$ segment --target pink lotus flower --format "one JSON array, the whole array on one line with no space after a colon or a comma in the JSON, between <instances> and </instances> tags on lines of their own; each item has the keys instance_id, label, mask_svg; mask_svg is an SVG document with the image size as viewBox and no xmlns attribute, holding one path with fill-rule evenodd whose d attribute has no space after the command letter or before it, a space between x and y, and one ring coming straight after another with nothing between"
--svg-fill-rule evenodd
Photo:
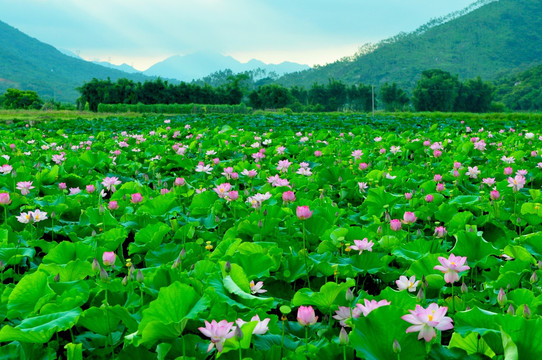
<instances>
[{"instance_id":1,"label":"pink lotus flower","mask_svg":"<svg viewBox=\"0 0 542 360\"><path fill-rule=\"evenodd\" d=\"M433 156L436 158L438 158L442 156L442 151L440 150L434 150L433 152Z\"/></svg>"},{"instance_id":2,"label":"pink lotus flower","mask_svg":"<svg viewBox=\"0 0 542 360\"><path fill-rule=\"evenodd\" d=\"M513 178L509 177L508 180L508 187L512 187L513 191L516 192L517 192L524 187L526 180L524 176L520 175L517 175Z\"/></svg>"},{"instance_id":3,"label":"pink lotus flower","mask_svg":"<svg viewBox=\"0 0 542 360\"><path fill-rule=\"evenodd\" d=\"M334 319L339 320L340 325L344 327L350 327L346 322L346 320L353 318L355 319L360 317L361 313L362 312L360 308L356 306L355 308L351 309L350 307L340 306L339 306L335 313L336 313L333 317Z\"/></svg>"},{"instance_id":4,"label":"pink lotus flower","mask_svg":"<svg viewBox=\"0 0 542 360\"><path fill-rule=\"evenodd\" d=\"M495 178L484 178L483 180L482 178L482 183L490 187L494 185L495 183Z\"/></svg>"},{"instance_id":5,"label":"pink lotus flower","mask_svg":"<svg viewBox=\"0 0 542 360\"><path fill-rule=\"evenodd\" d=\"M434 232L434 236L438 238L443 238L447 233L447 232L446 228L442 226L437 226L439 227L436 227Z\"/></svg>"},{"instance_id":6,"label":"pink lotus flower","mask_svg":"<svg viewBox=\"0 0 542 360\"><path fill-rule=\"evenodd\" d=\"M351 155L353 156L355 160L356 160L360 159L363 154L364 153L360 150L354 150Z\"/></svg>"},{"instance_id":7,"label":"pink lotus flower","mask_svg":"<svg viewBox=\"0 0 542 360\"><path fill-rule=\"evenodd\" d=\"M368 164L366 163L360 163L359 165L359 169L362 170L366 170L368 168Z\"/></svg>"},{"instance_id":8,"label":"pink lotus flower","mask_svg":"<svg viewBox=\"0 0 542 360\"><path fill-rule=\"evenodd\" d=\"M431 194L429 194L425 197L425 201L429 203L433 202L434 198L435 197Z\"/></svg>"},{"instance_id":9,"label":"pink lotus flower","mask_svg":"<svg viewBox=\"0 0 542 360\"><path fill-rule=\"evenodd\" d=\"M363 193L365 193L367 188L368 188L368 186L367 182L358 182L359 191Z\"/></svg>"},{"instance_id":10,"label":"pink lotus flower","mask_svg":"<svg viewBox=\"0 0 542 360\"><path fill-rule=\"evenodd\" d=\"M166 188L162 188L161 191L161 195L164 195L170 192L170 190Z\"/></svg>"},{"instance_id":11,"label":"pink lotus flower","mask_svg":"<svg viewBox=\"0 0 542 360\"><path fill-rule=\"evenodd\" d=\"M410 212L408 211L404 213L403 222L405 224L410 225L414 223L417 219L417 218L413 212Z\"/></svg>"},{"instance_id":12,"label":"pink lotus flower","mask_svg":"<svg viewBox=\"0 0 542 360\"><path fill-rule=\"evenodd\" d=\"M75 195L80 193L81 191L82 190L78 187L74 187L76 188L69 188L69 195Z\"/></svg>"},{"instance_id":13,"label":"pink lotus flower","mask_svg":"<svg viewBox=\"0 0 542 360\"><path fill-rule=\"evenodd\" d=\"M310 306L306 307L304 306L300 306L298 310L297 316L297 320L301 326L309 326L314 325L317 321L319 316L315 316L315 314L314 309Z\"/></svg>"},{"instance_id":14,"label":"pink lotus flower","mask_svg":"<svg viewBox=\"0 0 542 360\"><path fill-rule=\"evenodd\" d=\"M119 208L117 201L110 201L108 205L109 210L115 210Z\"/></svg>"},{"instance_id":15,"label":"pink lotus flower","mask_svg":"<svg viewBox=\"0 0 542 360\"><path fill-rule=\"evenodd\" d=\"M233 191L229 191L225 198L226 198L227 201L234 201L238 199L239 197L238 191L232 190Z\"/></svg>"},{"instance_id":16,"label":"pink lotus flower","mask_svg":"<svg viewBox=\"0 0 542 360\"><path fill-rule=\"evenodd\" d=\"M268 328L268 323L270 322L270 318L265 318L264 320L260 320L259 315L255 315L251 318L250 322L258 321L256 326L252 332L252 334L261 335L265 334L269 329ZM237 326L242 327L246 322L241 319L237 319L236 322Z\"/></svg>"},{"instance_id":17,"label":"pink lotus flower","mask_svg":"<svg viewBox=\"0 0 542 360\"><path fill-rule=\"evenodd\" d=\"M250 170L244 169L241 173L241 175L248 176L249 178L253 178L257 176L257 171L255 170Z\"/></svg>"},{"instance_id":18,"label":"pink lotus flower","mask_svg":"<svg viewBox=\"0 0 542 360\"><path fill-rule=\"evenodd\" d=\"M135 194L131 194L131 199L130 201L134 204L135 204L139 203L143 201L143 197L142 197L141 193L133 193Z\"/></svg>"},{"instance_id":19,"label":"pink lotus flower","mask_svg":"<svg viewBox=\"0 0 542 360\"><path fill-rule=\"evenodd\" d=\"M231 184L229 183L224 183L219 185L214 189L213 189L218 195L220 198L224 198L231 189Z\"/></svg>"},{"instance_id":20,"label":"pink lotus flower","mask_svg":"<svg viewBox=\"0 0 542 360\"><path fill-rule=\"evenodd\" d=\"M7 205L11 203L10 194L8 193L0 193L0 204L5 205Z\"/></svg>"},{"instance_id":21,"label":"pink lotus flower","mask_svg":"<svg viewBox=\"0 0 542 360\"><path fill-rule=\"evenodd\" d=\"M413 195L411 195L413 194L409 192L404 194L405 198L405 199L410 200L411 200Z\"/></svg>"},{"instance_id":22,"label":"pink lotus flower","mask_svg":"<svg viewBox=\"0 0 542 360\"><path fill-rule=\"evenodd\" d=\"M184 186L185 184L185 179L180 177L177 177L174 182L174 186Z\"/></svg>"},{"instance_id":23,"label":"pink lotus flower","mask_svg":"<svg viewBox=\"0 0 542 360\"><path fill-rule=\"evenodd\" d=\"M353 245L349 246L349 249L359 251L359 255L360 253L361 255L364 250L371 252L372 252L372 248L374 244L373 241L369 241L367 240L369 239L365 238L362 240L354 240L355 245Z\"/></svg>"},{"instance_id":24,"label":"pink lotus flower","mask_svg":"<svg viewBox=\"0 0 542 360\"><path fill-rule=\"evenodd\" d=\"M499 191L495 190L493 190L490 192L490 196L491 200L498 200L500 197L500 195Z\"/></svg>"},{"instance_id":25,"label":"pink lotus flower","mask_svg":"<svg viewBox=\"0 0 542 360\"><path fill-rule=\"evenodd\" d=\"M441 257L437 257L441 265L434 266L434 269L439 270L443 272L446 283L453 283L459 280L459 273L470 269L469 265L465 265L467 257L456 256L452 253L448 259Z\"/></svg>"},{"instance_id":26,"label":"pink lotus flower","mask_svg":"<svg viewBox=\"0 0 542 360\"><path fill-rule=\"evenodd\" d=\"M12 169L13 169L11 165L7 164L3 164L0 168L0 173L4 174L8 174L11 173Z\"/></svg>"},{"instance_id":27,"label":"pink lotus flower","mask_svg":"<svg viewBox=\"0 0 542 360\"><path fill-rule=\"evenodd\" d=\"M511 175L513 172L513 168L511 167L506 167L504 170L504 174L507 175Z\"/></svg>"},{"instance_id":28,"label":"pink lotus flower","mask_svg":"<svg viewBox=\"0 0 542 360\"><path fill-rule=\"evenodd\" d=\"M285 203L290 202L294 202L296 199L295 195L293 191L287 191L283 193L282 198Z\"/></svg>"},{"instance_id":29,"label":"pink lotus flower","mask_svg":"<svg viewBox=\"0 0 542 360\"><path fill-rule=\"evenodd\" d=\"M463 165L459 162L454 162L453 168L456 170L460 169L462 166Z\"/></svg>"},{"instance_id":30,"label":"pink lotus flower","mask_svg":"<svg viewBox=\"0 0 542 360\"><path fill-rule=\"evenodd\" d=\"M366 299L364 299L364 305L360 304L356 304L356 306L360 309L364 316L366 316L372 311L377 308L384 306L390 305L392 303L391 302L384 299L377 302L376 300L372 300L370 301Z\"/></svg>"},{"instance_id":31,"label":"pink lotus flower","mask_svg":"<svg viewBox=\"0 0 542 360\"><path fill-rule=\"evenodd\" d=\"M296 210L296 214L299 220L306 220L310 218L312 216L313 212L313 211L310 210L309 206L298 206Z\"/></svg>"},{"instance_id":32,"label":"pink lotus flower","mask_svg":"<svg viewBox=\"0 0 542 360\"><path fill-rule=\"evenodd\" d=\"M102 182L102 184L106 189L110 191L115 192L116 190L115 186L121 184L121 181L116 177L106 177Z\"/></svg>"},{"instance_id":33,"label":"pink lotus flower","mask_svg":"<svg viewBox=\"0 0 542 360\"><path fill-rule=\"evenodd\" d=\"M21 191L21 195L25 196L26 195L30 193L30 189L34 189L33 185L32 187L33 182L31 181L25 181L23 182L18 182L16 186L16 189Z\"/></svg>"},{"instance_id":34,"label":"pink lotus flower","mask_svg":"<svg viewBox=\"0 0 542 360\"><path fill-rule=\"evenodd\" d=\"M250 283L251 294L264 293L268 291L264 289L263 288L263 281L260 281L256 283L255 284L253 280Z\"/></svg>"},{"instance_id":35,"label":"pink lotus flower","mask_svg":"<svg viewBox=\"0 0 542 360\"><path fill-rule=\"evenodd\" d=\"M417 287L419 283L419 279L417 282L415 275L414 275L409 278L405 276L400 276L399 280L396 280L396 284L398 288L399 291L408 290L408 292L415 292Z\"/></svg>"},{"instance_id":36,"label":"pink lotus flower","mask_svg":"<svg viewBox=\"0 0 542 360\"><path fill-rule=\"evenodd\" d=\"M285 159L287 160L279 160L278 165L276 169L282 172L287 172L288 170L288 169L292 163L289 160Z\"/></svg>"},{"instance_id":37,"label":"pink lotus flower","mask_svg":"<svg viewBox=\"0 0 542 360\"><path fill-rule=\"evenodd\" d=\"M316 157L320 157L322 156L322 152L318 150L317 149L314 153L315 158Z\"/></svg>"},{"instance_id":38,"label":"pink lotus flower","mask_svg":"<svg viewBox=\"0 0 542 360\"><path fill-rule=\"evenodd\" d=\"M402 225L401 226L401 221L398 219L392 219L390 222L390 229L394 231L398 231L400 230Z\"/></svg>"},{"instance_id":39,"label":"pink lotus flower","mask_svg":"<svg viewBox=\"0 0 542 360\"><path fill-rule=\"evenodd\" d=\"M86 187L86 191L89 193L93 193L95 190L95 189L94 185L87 185Z\"/></svg>"},{"instance_id":40,"label":"pink lotus flower","mask_svg":"<svg viewBox=\"0 0 542 360\"><path fill-rule=\"evenodd\" d=\"M437 173L434 177L434 181L437 182L443 181L442 180L442 175L438 174Z\"/></svg>"},{"instance_id":41,"label":"pink lotus flower","mask_svg":"<svg viewBox=\"0 0 542 360\"><path fill-rule=\"evenodd\" d=\"M114 264L116 260L116 254L112 251L108 252L104 252L102 257L103 263L105 266L109 266Z\"/></svg>"},{"instance_id":42,"label":"pink lotus flower","mask_svg":"<svg viewBox=\"0 0 542 360\"><path fill-rule=\"evenodd\" d=\"M436 186L436 190L437 192L441 192L445 190L445 188L444 184L440 183L439 182Z\"/></svg>"},{"instance_id":43,"label":"pink lotus flower","mask_svg":"<svg viewBox=\"0 0 542 360\"><path fill-rule=\"evenodd\" d=\"M60 182L58 186L59 190L63 190L67 189L67 184L64 182L61 183Z\"/></svg>"},{"instance_id":44,"label":"pink lotus flower","mask_svg":"<svg viewBox=\"0 0 542 360\"><path fill-rule=\"evenodd\" d=\"M234 336L234 331L232 328L234 324L233 322L227 322L227 320L223 320L217 323L214 319L210 323L205 320L205 327L200 327L198 328L203 334L211 339L211 342L206 352L210 352L216 344L217 351L222 353L224 343L226 340Z\"/></svg>"},{"instance_id":45,"label":"pink lotus flower","mask_svg":"<svg viewBox=\"0 0 542 360\"><path fill-rule=\"evenodd\" d=\"M446 307L439 307L436 303L432 303L426 309L417 304L415 310L409 310L410 314L405 315L400 318L412 324L406 331L407 333L419 331L418 340L424 338L427 343L436 336L435 328L442 331L453 329L452 319L445 316L448 308Z\"/></svg>"}]
</instances>

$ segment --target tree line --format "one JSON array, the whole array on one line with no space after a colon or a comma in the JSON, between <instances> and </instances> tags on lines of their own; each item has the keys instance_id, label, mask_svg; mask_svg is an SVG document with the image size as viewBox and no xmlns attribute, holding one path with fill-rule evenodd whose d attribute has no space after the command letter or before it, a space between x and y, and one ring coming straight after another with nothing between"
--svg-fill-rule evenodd
<instances>
[{"instance_id":1,"label":"tree line","mask_svg":"<svg viewBox=\"0 0 542 360\"><path fill-rule=\"evenodd\" d=\"M90 111L98 111L98 104L184 104L235 105L243 103L255 109L281 109L288 108L295 112L359 111L366 112L379 108L388 111L435 111L486 112L492 109L493 87L490 83L482 81L479 77L461 82L458 78L443 70L434 69L423 72L413 91L411 96L403 89L399 88L395 83L382 85L376 90L370 85L365 84L349 85L331 78L326 84L315 83L308 89L298 86L288 88L275 83L268 83L264 81L254 82L245 74L230 75L217 86L212 86L206 83L184 83L174 84L158 79L141 83L126 79L120 79L115 82L95 79L86 83L78 89L81 95L78 101L81 105L88 104Z\"/></svg>"}]
</instances>

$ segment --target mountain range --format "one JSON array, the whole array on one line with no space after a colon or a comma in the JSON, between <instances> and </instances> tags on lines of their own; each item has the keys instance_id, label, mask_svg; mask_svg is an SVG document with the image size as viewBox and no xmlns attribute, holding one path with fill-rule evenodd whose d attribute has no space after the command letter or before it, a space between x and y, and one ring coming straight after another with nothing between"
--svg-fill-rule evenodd
<instances>
[{"instance_id":1,"label":"mountain range","mask_svg":"<svg viewBox=\"0 0 542 360\"><path fill-rule=\"evenodd\" d=\"M216 52L208 51L201 51L195 53L182 56L178 55L172 56L160 62L155 64L142 73L149 76L158 76L188 82L202 78L212 73L220 70L229 69L236 73L260 69L265 70L267 74L273 72L280 76L289 73L310 69L309 65L305 65L291 62L283 62L279 64L267 64L259 60L253 59L244 64L230 56L225 56Z\"/></svg>"},{"instance_id":2,"label":"mountain range","mask_svg":"<svg viewBox=\"0 0 542 360\"><path fill-rule=\"evenodd\" d=\"M326 83L332 78L351 84L363 83L376 85L395 82L401 87L411 91L423 70L438 68L447 71L464 79L481 76L483 80L494 80L512 73L517 73L542 62L542 0L480 0L462 11L429 22L412 33L403 33L379 43L365 46L355 55L330 64L305 71L286 75L279 80L280 84L287 86L295 85L309 87L315 82Z\"/></svg>"},{"instance_id":3,"label":"mountain range","mask_svg":"<svg viewBox=\"0 0 542 360\"><path fill-rule=\"evenodd\" d=\"M381 84L394 82L406 90L411 91L423 70L438 68L447 71L464 79L481 76L483 80L497 81L518 74L542 63L542 0L480 0L463 10L445 17L433 20L411 33L403 33L375 44L363 45L356 54L330 64L307 69L305 65L284 63L263 68L268 72L289 73L276 80L280 85L310 87L315 83L327 83L331 78L350 84ZM209 52L203 52L182 56L173 56L158 63L141 73L125 64L118 66L105 63L97 64L64 54L53 47L37 40L0 21L0 94L10 87L36 91L45 99L52 98L62 101L75 101L79 94L76 88L93 78L115 80L121 77L143 82L152 76L189 81L206 76L213 72L227 68L231 69L234 73L261 68L266 65L256 59L243 64L231 57ZM531 83L523 79L525 85Z\"/></svg>"}]
</instances>

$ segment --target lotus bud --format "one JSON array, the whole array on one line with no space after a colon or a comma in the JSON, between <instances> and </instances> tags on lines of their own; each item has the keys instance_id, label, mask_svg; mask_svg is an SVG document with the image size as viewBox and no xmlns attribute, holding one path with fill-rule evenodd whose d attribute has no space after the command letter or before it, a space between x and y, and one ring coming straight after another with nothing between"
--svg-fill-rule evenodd
<instances>
[{"instance_id":1,"label":"lotus bud","mask_svg":"<svg viewBox=\"0 0 542 360\"><path fill-rule=\"evenodd\" d=\"M524 318L528 319L531 318L531 311L527 304L526 305L525 303L524 308L523 314Z\"/></svg>"},{"instance_id":2,"label":"lotus bud","mask_svg":"<svg viewBox=\"0 0 542 360\"><path fill-rule=\"evenodd\" d=\"M393 345L393 349L394 353L395 353L397 354L401 352L401 347L398 341L396 340L398 339L394 339Z\"/></svg>"},{"instance_id":3,"label":"lotus bud","mask_svg":"<svg viewBox=\"0 0 542 360\"><path fill-rule=\"evenodd\" d=\"M462 293L466 293L468 292L468 288L464 282L463 282L461 286L461 291Z\"/></svg>"},{"instance_id":4,"label":"lotus bud","mask_svg":"<svg viewBox=\"0 0 542 360\"><path fill-rule=\"evenodd\" d=\"M505 304L507 301L507 297L505 293L503 288L500 288L497 298L497 301L500 307L502 308Z\"/></svg>"},{"instance_id":5,"label":"lotus bud","mask_svg":"<svg viewBox=\"0 0 542 360\"><path fill-rule=\"evenodd\" d=\"M138 269L136 278L137 282L142 283L144 282L144 276L141 270L139 269Z\"/></svg>"},{"instance_id":6,"label":"lotus bud","mask_svg":"<svg viewBox=\"0 0 542 360\"><path fill-rule=\"evenodd\" d=\"M121 282L123 286L126 286L128 282L128 280L127 276L124 276L124 277Z\"/></svg>"},{"instance_id":7,"label":"lotus bud","mask_svg":"<svg viewBox=\"0 0 542 360\"><path fill-rule=\"evenodd\" d=\"M507 310L507 314L511 315L515 315L515 310L512 304L510 304Z\"/></svg>"},{"instance_id":8,"label":"lotus bud","mask_svg":"<svg viewBox=\"0 0 542 360\"><path fill-rule=\"evenodd\" d=\"M417 294L417 298L416 296L417 301L421 302L422 300L423 302L424 294L423 290L424 289L420 288Z\"/></svg>"},{"instance_id":9,"label":"lotus bud","mask_svg":"<svg viewBox=\"0 0 542 360\"><path fill-rule=\"evenodd\" d=\"M92 263L92 270L96 273L100 271L100 266L96 258L95 257Z\"/></svg>"},{"instance_id":10,"label":"lotus bud","mask_svg":"<svg viewBox=\"0 0 542 360\"><path fill-rule=\"evenodd\" d=\"M93 230L91 234L92 237L95 237L97 234L95 230Z\"/></svg>"},{"instance_id":11,"label":"lotus bud","mask_svg":"<svg viewBox=\"0 0 542 360\"><path fill-rule=\"evenodd\" d=\"M377 229L377 234L380 234L378 235L382 234L382 226L379 226Z\"/></svg>"},{"instance_id":12,"label":"lotus bud","mask_svg":"<svg viewBox=\"0 0 542 360\"><path fill-rule=\"evenodd\" d=\"M263 223L261 219L258 221L258 227L261 228L263 227Z\"/></svg>"},{"instance_id":13,"label":"lotus bud","mask_svg":"<svg viewBox=\"0 0 542 360\"><path fill-rule=\"evenodd\" d=\"M347 333L344 327L341 327L341 329L339 335L339 342L341 345L345 345L348 344L349 338Z\"/></svg>"},{"instance_id":14,"label":"lotus bud","mask_svg":"<svg viewBox=\"0 0 542 360\"><path fill-rule=\"evenodd\" d=\"M181 264L181 260L179 257L177 258L176 259L172 265L172 269L174 269L178 268Z\"/></svg>"},{"instance_id":15,"label":"lotus bud","mask_svg":"<svg viewBox=\"0 0 542 360\"><path fill-rule=\"evenodd\" d=\"M186 257L186 252L185 248L183 248L180 253L179 256L180 259L184 259L185 255Z\"/></svg>"},{"instance_id":16,"label":"lotus bud","mask_svg":"<svg viewBox=\"0 0 542 360\"><path fill-rule=\"evenodd\" d=\"M100 267L100 279L104 282L106 282L108 280L109 276L108 274L103 267Z\"/></svg>"},{"instance_id":17,"label":"lotus bud","mask_svg":"<svg viewBox=\"0 0 542 360\"><path fill-rule=\"evenodd\" d=\"M1 259L0 262L0 271L4 271L5 267L5 265L3 261Z\"/></svg>"},{"instance_id":18,"label":"lotus bud","mask_svg":"<svg viewBox=\"0 0 542 360\"><path fill-rule=\"evenodd\" d=\"M237 340L241 340L243 338L243 334L240 326L236 326L235 330L234 335Z\"/></svg>"},{"instance_id":19,"label":"lotus bud","mask_svg":"<svg viewBox=\"0 0 542 360\"><path fill-rule=\"evenodd\" d=\"M132 265L129 270L129 280L133 281L135 276L134 273L135 273L135 269L133 265Z\"/></svg>"},{"instance_id":20,"label":"lotus bud","mask_svg":"<svg viewBox=\"0 0 542 360\"><path fill-rule=\"evenodd\" d=\"M53 220L56 216L56 215L55 211L52 211L51 213L51 217Z\"/></svg>"},{"instance_id":21,"label":"lotus bud","mask_svg":"<svg viewBox=\"0 0 542 360\"><path fill-rule=\"evenodd\" d=\"M346 293L345 297L348 302L350 302L354 300L354 295L351 289L352 288L348 288L346 292Z\"/></svg>"},{"instance_id":22,"label":"lotus bud","mask_svg":"<svg viewBox=\"0 0 542 360\"><path fill-rule=\"evenodd\" d=\"M231 271L231 264L229 260L227 262L226 260L225 267L225 271L226 273L230 273Z\"/></svg>"},{"instance_id":23,"label":"lotus bud","mask_svg":"<svg viewBox=\"0 0 542 360\"><path fill-rule=\"evenodd\" d=\"M57 274L54 278L54 280L53 278L54 282L59 282L60 278L60 274L58 272Z\"/></svg>"},{"instance_id":24,"label":"lotus bud","mask_svg":"<svg viewBox=\"0 0 542 360\"><path fill-rule=\"evenodd\" d=\"M268 213L267 209L264 209L263 214L263 216L267 216L268 214Z\"/></svg>"},{"instance_id":25,"label":"lotus bud","mask_svg":"<svg viewBox=\"0 0 542 360\"><path fill-rule=\"evenodd\" d=\"M530 278L531 285L532 284L533 284L537 282L538 282L538 277L536 271L534 271Z\"/></svg>"}]
</instances>

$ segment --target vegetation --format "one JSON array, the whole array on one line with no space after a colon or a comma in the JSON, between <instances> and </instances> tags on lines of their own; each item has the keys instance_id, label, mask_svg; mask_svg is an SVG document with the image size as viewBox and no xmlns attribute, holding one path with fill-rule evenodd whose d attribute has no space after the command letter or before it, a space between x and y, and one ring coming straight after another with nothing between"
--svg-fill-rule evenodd
<instances>
[{"instance_id":1,"label":"vegetation","mask_svg":"<svg viewBox=\"0 0 542 360\"><path fill-rule=\"evenodd\" d=\"M43 105L43 101L41 100L36 92L28 90L24 91L16 89L7 89L6 93L2 96L0 104L5 108L10 109L40 109Z\"/></svg>"},{"instance_id":2,"label":"vegetation","mask_svg":"<svg viewBox=\"0 0 542 360\"><path fill-rule=\"evenodd\" d=\"M519 74L508 76L496 82L496 89L495 94L496 100L502 102L508 109L518 111L542 111L542 63L529 69Z\"/></svg>"},{"instance_id":3,"label":"vegetation","mask_svg":"<svg viewBox=\"0 0 542 360\"><path fill-rule=\"evenodd\" d=\"M95 121L46 121L33 124L20 120L0 124L0 136L5 146L0 175L0 294L0 353L2 359L227 359L460 359L542 359L542 279L542 210L542 170L539 120L512 118L502 121L478 113L437 121L432 117L370 116L366 114L211 115L112 117Z\"/></svg>"}]
</instances>

